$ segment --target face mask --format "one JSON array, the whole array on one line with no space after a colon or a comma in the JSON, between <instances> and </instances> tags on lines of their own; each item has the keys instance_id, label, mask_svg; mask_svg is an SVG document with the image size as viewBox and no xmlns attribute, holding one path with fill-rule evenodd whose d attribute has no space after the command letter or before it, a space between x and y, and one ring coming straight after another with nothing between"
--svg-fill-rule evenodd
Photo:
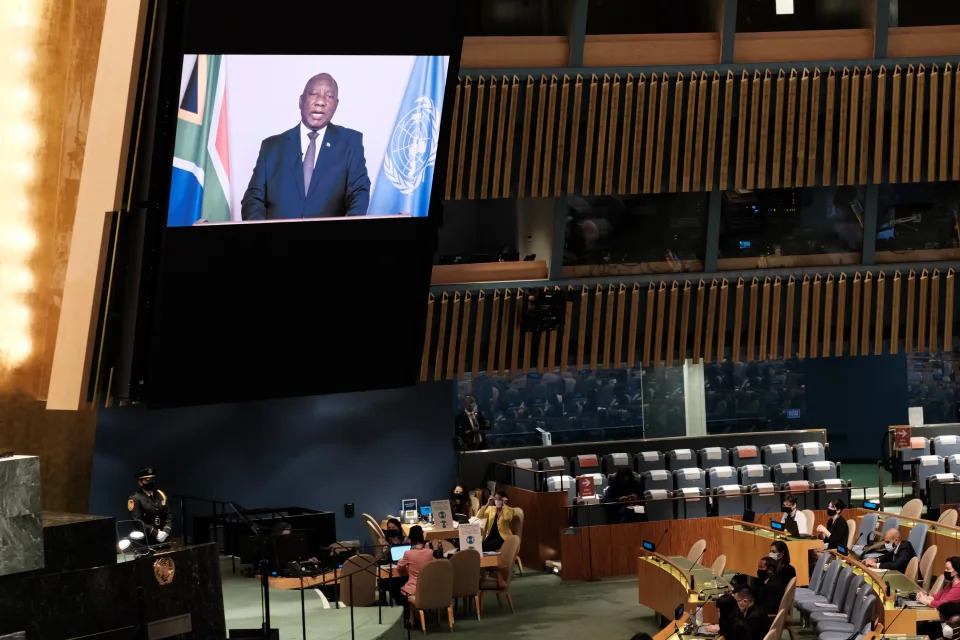
<instances>
[{"instance_id":1,"label":"face mask","mask_svg":"<svg viewBox=\"0 0 960 640\"><path fill-rule=\"evenodd\" d=\"M827 515L832 518L833 517L837 515L837 510L835 509L828 508L826 511Z\"/></svg>"},{"instance_id":2,"label":"face mask","mask_svg":"<svg viewBox=\"0 0 960 640\"><path fill-rule=\"evenodd\" d=\"M471 411L474 412L477 410L477 406L476 403L471 403L470 408Z\"/></svg>"},{"instance_id":3,"label":"face mask","mask_svg":"<svg viewBox=\"0 0 960 640\"><path fill-rule=\"evenodd\" d=\"M145 482L142 484L142 488L147 491L152 491L154 488L154 482L150 481L151 482Z\"/></svg>"},{"instance_id":4,"label":"face mask","mask_svg":"<svg viewBox=\"0 0 960 640\"><path fill-rule=\"evenodd\" d=\"M947 571L944 571L943 576L944 574L944 579L947 581L951 581L953 580L955 576L956 575L951 572Z\"/></svg>"},{"instance_id":5,"label":"face mask","mask_svg":"<svg viewBox=\"0 0 960 640\"><path fill-rule=\"evenodd\" d=\"M769 552L769 557L774 560L778 560L780 556L779 552Z\"/></svg>"},{"instance_id":6,"label":"face mask","mask_svg":"<svg viewBox=\"0 0 960 640\"><path fill-rule=\"evenodd\" d=\"M889 542L888 542L884 545L887 552L892 552L894 549L894 544Z\"/></svg>"},{"instance_id":7,"label":"face mask","mask_svg":"<svg viewBox=\"0 0 960 640\"><path fill-rule=\"evenodd\" d=\"M793 510L793 508L789 506L784 505L782 508L782 512L785 513L791 513Z\"/></svg>"},{"instance_id":8,"label":"face mask","mask_svg":"<svg viewBox=\"0 0 960 640\"><path fill-rule=\"evenodd\" d=\"M495 507L499 509L500 508L504 505L503 504L502 500L495 500Z\"/></svg>"},{"instance_id":9,"label":"face mask","mask_svg":"<svg viewBox=\"0 0 960 640\"><path fill-rule=\"evenodd\" d=\"M953 628L949 625L944 623L940 626L942 626L942 633L944 638L951 638L953 634Z\"/></svg>"},{"instance_id":10,"label":"face mask","mask_svg":"<svg viewBox=\"0 0 960 640\"><path fill-rule=\"evenodd\" d=\"M766 571L758 571L757 574L757 578L762 581L767 579L768 575Z\"/></svg>"}]
</instances>

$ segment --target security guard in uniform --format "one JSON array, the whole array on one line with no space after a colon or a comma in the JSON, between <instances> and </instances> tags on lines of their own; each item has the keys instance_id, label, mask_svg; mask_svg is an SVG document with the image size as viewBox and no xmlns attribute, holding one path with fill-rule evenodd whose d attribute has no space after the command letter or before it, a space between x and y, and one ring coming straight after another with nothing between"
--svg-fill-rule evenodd
<instances>
[{"instance_id":1,"label":"security guard in uniform","mask_svg":"<svg viewBox=\"0 0 960 640\"><path fill-rule=\"evenodd\" d=\"M163 543L168 539L172 529L172 514L169 509L166 495L154 486L155 474L153 468L145 468L137 473L137 478L140 489L128 499L128 510L134 519L143 523L149 539L151 543Z\"/></svg>"}]
</instances>

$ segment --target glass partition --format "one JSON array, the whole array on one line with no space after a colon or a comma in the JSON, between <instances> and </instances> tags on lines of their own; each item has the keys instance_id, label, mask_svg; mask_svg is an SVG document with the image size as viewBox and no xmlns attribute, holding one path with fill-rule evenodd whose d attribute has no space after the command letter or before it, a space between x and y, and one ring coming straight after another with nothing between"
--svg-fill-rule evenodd
<instances>
[{"instance_id":1,"label":"glass partition","mask_svg":"<svg viewBox=\"0 0 960 640\"><path fill-rule=\"evenodd\" d=\"M880 186L877 227L876 258L877 263L890 263L943 260L955 260L960 258L960 182L944 182L938 183L899 184Z\"/></svg>"},{"instance_id":2,"label":"glass partition","mask_svg":"<svg viewBox=\"0 0 960 640\"><path fill-rule=\"evenodd\" d=\"M704 376L706 420L708 433L726 433L759 430L782 430L802 428L806 400L802 360L787 360L752 362L726 362L705 365Z\"/></svg>"}]
</instances>

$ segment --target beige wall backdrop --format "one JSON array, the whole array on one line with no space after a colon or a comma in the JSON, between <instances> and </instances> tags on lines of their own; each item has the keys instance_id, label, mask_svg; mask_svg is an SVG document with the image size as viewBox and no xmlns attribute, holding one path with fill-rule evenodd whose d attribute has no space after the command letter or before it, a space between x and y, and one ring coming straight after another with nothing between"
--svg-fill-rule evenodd
<instances>
[{"instance_id":1,"label":"beige wall backdrop","mask_svg":"<svg viewBox=\"0 0 960 640\"><path fill-rule=\"evenodd\" d=\"M20 366L0 371L0 449L40 455L45 509L83 512L87 510L96 416L92 409L75 412L46 411L45 402L56 338L82 165L87 144L87 131L107 0L34 0L30 5L40 8L38 37L34 44L31 80L34 125L38 133L34 176L29 194L36 244L30 264L35 287L26 301L32 313L32 352ZM0 21L10 18L3 13L23 8L0 2Z\"/></svg>"}]
</instances>

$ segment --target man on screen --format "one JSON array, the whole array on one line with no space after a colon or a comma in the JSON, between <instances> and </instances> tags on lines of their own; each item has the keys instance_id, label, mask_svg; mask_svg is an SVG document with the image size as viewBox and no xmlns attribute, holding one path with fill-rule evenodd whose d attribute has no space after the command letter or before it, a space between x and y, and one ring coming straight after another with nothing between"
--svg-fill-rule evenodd
<instances>
[{"instance_id":1,"label":"man on screen","mask_svg":"<svg viewBox=\"0 0 960 640\"><path fill-rule=\"evenodd\" d=\"M370 183L365 162L362 136L360 132L330 123L339 103L337 83L331 75L322 72L308 80L299 101L301 122L291 130L265 139L262 143L254 171L242 201L242 220L253 220L359 216L366 215L369 202Z\"/></svg>"}]
</instances>

